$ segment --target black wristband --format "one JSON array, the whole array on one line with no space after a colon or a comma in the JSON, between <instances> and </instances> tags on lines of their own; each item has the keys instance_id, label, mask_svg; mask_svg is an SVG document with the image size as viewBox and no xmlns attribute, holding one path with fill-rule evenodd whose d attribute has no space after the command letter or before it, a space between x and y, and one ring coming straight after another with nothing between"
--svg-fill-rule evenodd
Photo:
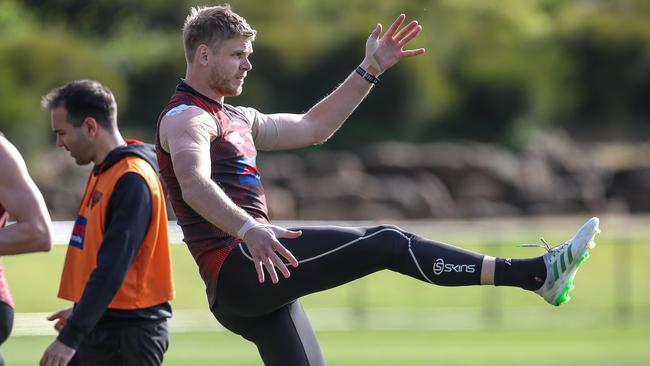
<instances>
[{"instance_id":1,"label":"black wristband","mask_svg":"<svg viewBox=\"0 0 650 366\"><path fill-rule=\"evenodd\" d=\"M376 85L379 81L379 79L370 73L365 70L361 65L356 68L356 72L366 80L371 83Z\"/></svg>"}]
</instances>

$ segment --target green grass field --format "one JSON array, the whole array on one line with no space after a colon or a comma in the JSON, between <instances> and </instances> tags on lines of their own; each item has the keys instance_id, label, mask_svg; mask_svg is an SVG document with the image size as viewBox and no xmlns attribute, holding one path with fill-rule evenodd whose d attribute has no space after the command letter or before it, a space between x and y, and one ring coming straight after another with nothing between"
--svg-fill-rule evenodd
<instances>
[{"instance_id":1,"label":"green grass field","mask_svg":"<svg viewBox=\"0 0 650 366\"><path fill-rule=\"evenodd\" d=\"M335 289L303 298L303 303L311 317L329 365L648 365L650 354L645 345L650 341L650 294L647 290L646 278L650 277L650 269L644 264L650 256L650 247L642 237L624 246L612 236L602 235L591 258L577 275L571 303L558 308L548 305L536 295L512 288L477 287L447 288L432 286L384 271ZM57 245L53 252L4 258L8 279L20 313L47 313L69 305L55 297L65 248ZM166 355L165 365L261 365L253 345L225 331L177 331L171 323L171 346ZM183 245L173 245L173 252L177 299L173 304L175 310L202 309L209 322L217 322L209 318L203 286L191 257ZM13 336L1 348L8 365L34 365L53 336ZM513 247L516 242L510 239L480 238L468 235L442 237L445 241L463 243L487 242L500 245L484 246L462 245L469 249L502 256L523 257L538 255L541 251ZM571 230L558 230L545 237L551 242L561 241Z\"/></svg>"},{"instance_id":2,"label":"green grass field","mask_svg":"<svg viewBox=\"0 0 650 366\"><path fill-rule=\"evenodd\" d=\"M646 329L610 330L600 329L596 330L528 331L388 331L318 332L322 348L329 365L353 366L378 365L392 366L441 365L487 365L504 366L537 365L541 366L552 365L595 366L647 365L650 353L647 349L650 332ZM216 365L233 366L256 365L261 364L253 346L233 335L224 332L202 333L171 333L170 348L165 357L165 365L191 366ZM41 352L51 341L51 337L13 337L2 347L8 365L36 365Z\"/></svg>"}]
</instances>

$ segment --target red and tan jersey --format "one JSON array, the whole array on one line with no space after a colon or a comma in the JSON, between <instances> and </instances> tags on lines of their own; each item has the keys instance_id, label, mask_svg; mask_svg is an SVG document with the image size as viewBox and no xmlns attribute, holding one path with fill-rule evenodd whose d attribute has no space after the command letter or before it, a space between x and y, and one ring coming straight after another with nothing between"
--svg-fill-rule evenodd
<instances>
[{"instance_id":1,"label":"red and tan jersey","mask_svg":"<svg viewBox=\"0 0 650 366\"><path fill-rule=\"evenodd\" d=\"M162 112L158 121L158 130L163 116L188 108L197 107L208 113L214 120L219 131L218 137L213 140L210 145L211 163L211 178L226 194L233 202L261 223L268 223L268 214L264 189L256 163L257 152L252 135L252 122L240 111L231 106L221 104L201 94L182 81L177 87L172 99ZM183 199L179 183L175 175L170 154L163 149L157 132L156 137L156 151L162 177L168 190L169 198L189 249L199 267L200 275L207 285L208 301L212 305L216 298L216 285L221 266L235 244L239 243L239 239L233 237L207 221L190 207Z\"/></svg>"},{"instance_id":2,"label":"red and tan jersey","mask_svg":"<svg viewBox=\"0 0 650 366\"><path fill-rule=\"evenodd\" d=\"M233 202L261 222L268 222L268 214L264 189L256 163L257 152L252 138L252 125L243 114L233 107L221 104L199 93L181 81L168 105L164 108L158 123L172 108L180 109L191 106L200 108L213 117L219 130L219 136L211 142L210 150L211 158L211 178L226 194ZM179 224L183 230L184 241L189 244L211 240L215 246L224 246L232 237L207 221L197 213L183 200L180 186L174 172L170 154L163 150L158 137L156 137L156 149L161 175L167 187L169 197Z\"/></svg>"}]
</instances>

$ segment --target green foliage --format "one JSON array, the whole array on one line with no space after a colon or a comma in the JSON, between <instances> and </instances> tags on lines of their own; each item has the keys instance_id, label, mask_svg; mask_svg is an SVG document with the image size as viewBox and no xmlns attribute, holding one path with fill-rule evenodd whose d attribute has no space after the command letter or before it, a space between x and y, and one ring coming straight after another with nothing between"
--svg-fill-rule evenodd
<instances>
[{"instance_id":1,"label":"green foliage","mask_svg":"<svg viewBox=\"0 0 650 366\"><path fill-rule=\"evenodd\" d=\"M45 137L49 134L49 114L40 109L40 98L54 87L73 79L96 79L110 86L120 103L126 81L119 76L112 65L108 63L93 50L92 42L78 38L59 27L46 27L31 23L20 24L14 20L25 14L25 10L18 7L12 7L6 3L3 7L11 9L11 21L0 21L0 94L0 128L24 151L28 153L33 152L46 141Z\"/></svg>"},{"instance_id":2,"label":"green foliage","mask_svg":"<svg viewBox=\"0 0 650 366\"><path fill-rule=\"evenodd\" d=\"M336 135L328 146L347 147L387 138L415 141L454 138L499 142L513 146L522 145L534 130L590 128L592 136L598 128L608 137L614 129L621 136L636 137L650 119L647 96L650 92L650 8L644 0L563 2L555 0L518 1L448 0L411 0L402 2L350 1L343 8L338 0L265 1L243 0L232 4L258 31L253 64L243 95L228 102L255 106L265 112L300 112L306 110L343 80L363 57L363 42L378 21L386 29L397 14L404 11L410 19L418 19L425 29L411 47L427 47L425 56L405 61L381 76L382 81L345 127L345 134ZM7 0L0 3L0 115L0 127L21 147L36 150L47 134L47 116L37 108L41 95L59 84L75 78L95 78L111 86L120 104L120 123L129 135L151 141L156 117L185 71L180 29L190 6L204 4L198 1L145 0L140 2L107 0L84 2L77 0Z\"/></svg>"}]
</instances>

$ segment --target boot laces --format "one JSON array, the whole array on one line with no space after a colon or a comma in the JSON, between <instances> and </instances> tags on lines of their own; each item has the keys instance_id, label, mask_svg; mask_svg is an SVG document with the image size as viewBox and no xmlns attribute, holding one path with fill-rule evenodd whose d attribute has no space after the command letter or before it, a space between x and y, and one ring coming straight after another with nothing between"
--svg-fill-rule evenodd
<instances>
[{"instance_id":1,"label":"boot laces","mask_svg":"<svg viewBox=\"0 0 650 366\"><path fill-rule=\"evenodd\" d=\"M554 253L562 249L565 245L569 243L569 241L567 241L561 244L551 247L546 240L542 237L540 237L540 241L544 244L520 244L516 246L521 247L537 247L545 249L550 253Z\"/></svg>"}]
</instances>

